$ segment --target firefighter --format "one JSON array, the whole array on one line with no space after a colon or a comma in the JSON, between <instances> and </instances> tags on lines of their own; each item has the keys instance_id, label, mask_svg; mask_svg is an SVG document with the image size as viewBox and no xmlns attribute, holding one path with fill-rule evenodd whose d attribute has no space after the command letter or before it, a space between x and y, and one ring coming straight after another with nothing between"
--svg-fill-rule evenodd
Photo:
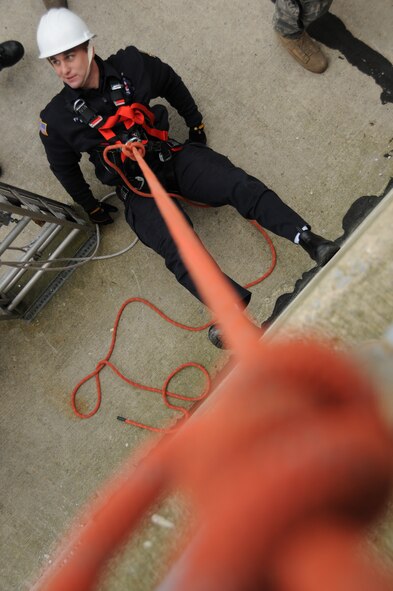
<instances>
[{"instance_id":1,"label":"firefighter","mask_svg":"<svg viewBox=\"0 0 393 591\"><path fill-rule=\"evenodd\" d=\"M115 187L117 195L124 203L126 220L142 242L162 256L167 267L184 287L199 299L199 294L182 260L153 199L142 197L131 191L118 174L103 159L103 149L116 142L143 141L146 147L146 160L168 191L178 193L190 200L213 206L232 205L246 219L255 220L265 228L303 247L318 266L323 266L340 249L336 244L311 232L310 225L263 183L232 164L226 157L208 148L202 116L192 96L180 77L172 68L157 57L149 55L130 45L104 60L96 55L92 41L94 35L80 17L66 8L50 9L41 19L37 31L37 41L41 59L47 59L64 86L41 113L40 134L51 170L72 198L86 210L92 222L105 225L113 222L112 215L118 208L99 202L93 195L78 165L83 152L87 152L100 182ZM163 97L177 110L189 129L189 140L183 145L168 137L168 111L164 105L149 106L155 97ZM129 159L122 160L120 150L110 152L114 162L120 168L133 187L148 193L148 188L137 164ZM230 278L245 307L252 294ZM209 329L209 339L217 346L221 346L218 329L214 326Z\"/></svg>"}]
</instances>

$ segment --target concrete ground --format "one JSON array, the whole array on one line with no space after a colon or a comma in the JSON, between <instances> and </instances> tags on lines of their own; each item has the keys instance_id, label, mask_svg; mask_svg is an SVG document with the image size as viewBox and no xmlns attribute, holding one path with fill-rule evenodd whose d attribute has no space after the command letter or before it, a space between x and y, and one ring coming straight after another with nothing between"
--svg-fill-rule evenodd
<instances>
[{"instance_id":1,"label":"concrete ground","mask_svg":"<svg viewBox=\"0 0 393 591\"><path fill-rule=\"evenodd\" d=\"M314 230L334 239L341 235L344 214L359 197L383 195L392 176L393 48L391 42L393 16L391 0L379 0L376 11L364 0L335 0L326 27L343 22L352 35L341 36L341 50L324 47L331 65L321 77L304 71L278 45L271 26L273 4L268 1L247 0L240 3L171 0L98 3L88 0L77 4L69 1L70 8L76 9L97 35L95 49L102 58L128 43L159 56L181 74L203 112L210 146L224 153L254 176L259 176L312 224ZM91 371L108 350L116 313L125 299L136 296L150 300L170 316L185 324L198 325L210 319L207 311L173 280L160 258L139 243L123 257L90 264L75 272L32 323L14 320L0 322L1 346L1 529L0 586L5 591L29 589L80 506L92 496L102 482L149 436L145 431L115 421L118 414L164 428L174 417L161 403L159 396L126 387L107 367L102 374L103 399L99 412L87 421L75 417L70 406L70 393L78 381ZM21 63L0 73L2 143L0 153L4 182L68 203L69 199L49 170L37 133L39 111L61 87L47 63L38 60L34 33L45 6L38 0L2 5L1 40L16 39L24 44L26 53ZM130 378L158 387L176 366L190 360L204 364L212 374L224 365L229 355L210 346L205 333L187 333L168 325L142 304L132 304L124 314L113 361ZM252 228L230 209L217 211L190 210L197 232L225 271L244 284L259 275L270 265L269 250ZM162 572L162 557L173 544L177 529L163 527L159 521L148 522L135 543L110 568L105 589L153 590ZM249 313L259 324L271 314L278 296L292 290L297 279L313 266L305 252L282 239L272 236L279 257L273 274L254 289ZM361 331L354 328L357 318L335 321L335 308L331 308L331 331L350 346L381 337L381 324L363 322ZM117 252L135 237L119 213L116 224L103 230L101 253ZM203 387L202 377L190 369L172 384L176 391L197 395ZM181 504L173 499L157 508L157 513L175 523L182 515ZM79 395L80 405L85 411L95 405L94 384L90 382ZM103 197L108 191L94 179L88 160L83 159L83 168L97 198ZM173 138L186 139L186 129L177 114L171 111ZM386 228L391 220L391 208L386 210Z\"/></svg>"}]
</instances>

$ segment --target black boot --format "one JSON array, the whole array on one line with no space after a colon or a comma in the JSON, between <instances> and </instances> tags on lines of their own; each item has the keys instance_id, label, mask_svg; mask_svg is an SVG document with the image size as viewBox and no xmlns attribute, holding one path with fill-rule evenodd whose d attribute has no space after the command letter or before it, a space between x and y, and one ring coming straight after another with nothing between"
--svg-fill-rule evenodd
<instances>
[{"instance_id":1,"label":"black boot","mask_svg":"<svg viewBox=\"0 0 393 591\"><path fill-rule=\"evenodd\" d=\"M24 54L24 47L20 42L11 40L6 42L0 43L0 71L4 68L10 67L17 63L17 62L21 60Z\"/></svg>"},{"instance_id":2,"label":"black boot","mask_svg":"<svg viewBox=\"0 0 393 591\"><path fill-rule=\"evenodd\" d=\"M316 262L318 266L322 267L337 253L340 248L336 243L313 233L310 229L300 231L299 243L309 255Z\"/></svg>"},{"instance_id":3,"label":"black boot","mask_svg":"<svg viewBox=\"0 0 393 591\"><path fill-rule=\"evenodd\" d=\"M211 325L208 331L208 337L211 343L215 346L220 349L224 349L226 348L223 343L221 336L222 335L221 330L217 327L218 326L214 324L212 325Z\"/></svg>"}]
</instances>

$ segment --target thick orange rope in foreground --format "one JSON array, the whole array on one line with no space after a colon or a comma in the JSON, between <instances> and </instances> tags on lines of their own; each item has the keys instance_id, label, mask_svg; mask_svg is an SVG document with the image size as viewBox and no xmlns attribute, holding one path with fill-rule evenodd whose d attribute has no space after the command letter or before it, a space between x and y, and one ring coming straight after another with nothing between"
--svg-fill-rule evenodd
<instances>
[{"instance_id":1,"label":"thick orange rope in foreground","mask_svg":"<svg viewBox=\"0 0 393 591\"><path fill-rule=\"evenodd\" d=\"M164 190L149 180L162 212L200 290L223 328L228 342L233 347L236 364L197 413L185 422L177 432L158 442L136 466L134 457L84 511L55 557L53 563L35 586L36 591L89 591L96 585L106 560L121 546L154 502L170 491L182 491L194 508L197 525L184 542L184 550L157 591L245 591L268 589L282 591L392 591L393 574L378 569L369 556L364 560L362 545L368 527L383 509L390 492L393 469L393 435L382 419L373 387L349 359L316 342L265 343L260 338L260 332L241 310L237 297L195 236L174 216Z\"/></svg>"}]
</instances>

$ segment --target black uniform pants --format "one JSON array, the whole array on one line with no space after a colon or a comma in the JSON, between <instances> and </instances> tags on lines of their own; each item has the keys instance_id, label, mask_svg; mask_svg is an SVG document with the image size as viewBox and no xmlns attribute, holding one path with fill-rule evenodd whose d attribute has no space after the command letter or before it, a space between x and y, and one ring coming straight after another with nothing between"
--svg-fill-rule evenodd
<instances>
[{"instance_id":1,"label":"black uniform pants","mask_svg":"<svg viewBox=\"0 0 393 591\"><path fill-rule=\"evenodd\" d=\"M190 143L185 145L183 149L175 154L172 160L178 191L185 198L213 206L233 205L245 219L255 220L266 229L293 241L300 228L306 225L305 221L273 192L260 181L234 165L224 156L201 144ZM126 199L126 219L141 241L163 257L167 268L175 275L177 280L197 298L201 299L161 215L153 199L146 198L131 194ZM251 298L251 293L231 279L229 279L246 306ZM188 216L177 203L187 221L192 225Z\"/></svg>"}]
</instances>

